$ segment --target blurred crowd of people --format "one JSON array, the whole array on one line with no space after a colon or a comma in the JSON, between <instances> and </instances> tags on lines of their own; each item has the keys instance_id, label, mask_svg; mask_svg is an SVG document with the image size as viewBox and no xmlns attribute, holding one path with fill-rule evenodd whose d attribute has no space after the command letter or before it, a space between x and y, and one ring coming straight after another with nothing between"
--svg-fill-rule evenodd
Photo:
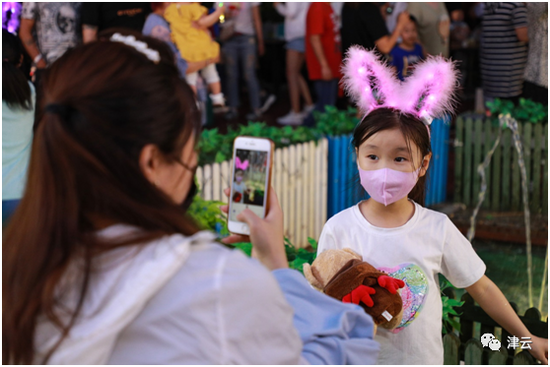
<instances>
[{"instance_id":1,"label":"blurred crowd of people","mask_svg":"<svg viewBox=\"0 0 550 367\"><path fill-rule=\"evenodd\" d=\"M547 104L548 79L547 72L548 3L446 3L436 2L414 3L294 3L128 3L24 2L20 11L20 27L14 30L12 18L8 30L18 35L23 47L3 29L3 56L3 72L4 76L3 89L3 177L25 177L18 171L11 175L5 170L14 165L21 167L16 161L30 149L31 132L28 123L20 124L12 134L5 134L8 128L6 119L20 115L22 121L29 121L29 110L35 111L34 100L40 101L41 72L72 47L96 40L102 31L112 28L126 28L160 39L168 44L174 53L180 74L203 101L208 98L204 92L207 88L214 113L224 114L227 120L238 119L242 90L248 91L248 120L259 120L276 98L273 94L263 98L258 72L259 60L267 51L261 8L275 11L284 17L285 62L290 111L276 121L280 124L313 126L313 111L324 111L325 106L334 105L343 93L339 85L342 61L349 46L357 44L369 49L376 47L394 68L399 79L404 80L413 71L415 63L431 55L441 55L458 60L463 85L477 67L466 50L479 48L479 68L485 100L507 98L516 101L522 96ZM34 87L25 81L30 75L17 74L17 78L6 78L6 74L22 68L24 51L32 63ZM21 193L13 192L2 200L17 198ZM9 192L10 185L4 181L4 192Z\"/></svg>"},{"instance_id":2,"label":"blurred crowd of people","mask_svg":"<svg viewBox=\"0 0 550 367\"><path fill-rule=\"evenodd\" d=\"M386 56L402 81L412 72L415 63L430 55L441 55L459 60L463 82L471 68L471 61L460 51L479 41L482 82L486 99L498 97L517 99L523 92L524 79L527 97L539 98L547 87L547 3L444 3L436 2L414 3L323 3L270 3L284 19L284 31L288 93L291 108L288 114L278 119L281 124L313 124L311 112L335 104L339 91L340 66L347 49L355 43L369 49L375 47ZM194 90L207 85L215 113L225 113L228 120L237 117L240 104L241 78L248 91L249 113L247 119L258 120L274 100L262 101L258 72L258 58L265 54L265 45L260 3L163 3L23 3L19 35L26 51L38 70L36 78L40 78L40 70L50 65L70 47L95 40L99 32L109 28L118 27L133 29L167 42L177 56L177 62L181 73ZM305 61L307 73L300 72Z\"/></svg>"}]
</instances>

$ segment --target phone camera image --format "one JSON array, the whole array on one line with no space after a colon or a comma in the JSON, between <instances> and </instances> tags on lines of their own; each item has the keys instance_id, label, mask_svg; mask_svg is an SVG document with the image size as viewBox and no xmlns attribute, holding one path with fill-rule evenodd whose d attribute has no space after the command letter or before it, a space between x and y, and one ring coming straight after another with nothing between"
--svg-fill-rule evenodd
<instances>
[{"instance_id":1,"label":"phone camera image","mask_svg":"<svg viewBox=\"0 0 550 367\"><path fill-rule=\"evenodd\" d=\"M256 151L252 150L236 149L232 187L231 208L230 221L237 221L236 216L247 208L251 210L262 219L264 216L264 207L266 184L268 155L268 151Z\"/></svg>"}]
</instances>

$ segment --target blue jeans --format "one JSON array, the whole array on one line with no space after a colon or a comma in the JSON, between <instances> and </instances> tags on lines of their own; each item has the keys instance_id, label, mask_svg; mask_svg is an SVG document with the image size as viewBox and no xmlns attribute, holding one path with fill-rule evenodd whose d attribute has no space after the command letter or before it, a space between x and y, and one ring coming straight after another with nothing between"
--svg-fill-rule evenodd
<instances>
[{"instance_id":1,"label":"blue jeans","mask_svg":"<svg viewBox=\"0 0 550 367\"><path fill-rule=\"evenodd\" d=\"M256 110L260 108L260 89L259 82L256 75L257 50L255 37L246 35L238 35L231 38L225 42L222 48L225 62L228 87L228 105L235 108L239 107L240 103L239 94L240 90L239 86L239 64L244 74L244 78L248 86L249 98L252 109Z\"/></svg>"},{"instance_id":2,"label":"blue jeans","mask_svg":"<svg viewBox=\"0 0 550 367\"><path fill-rule=\"evenodd\" d=\"M2 200L2 225L5 226L9 221L9 220L15 211L20 201L20 199L14 199L12 200Z\"/></svg>"},{"instance_id":3,"label":"blue jeans","mask_svg":"<svg viewBox=\"0 0 550 367\"><path fill-rule=\"evenodd\" d=\"M325 105L335 106L336 104L338 93L338 79L327 80L329 81L321 80L317 80L313 81L315 92L316 90L317 99L314 111L325 112ZM304 121L304 126L314 126L314 120L312 112L310 115L308 115Z\"/></svg>"}]
</instances>

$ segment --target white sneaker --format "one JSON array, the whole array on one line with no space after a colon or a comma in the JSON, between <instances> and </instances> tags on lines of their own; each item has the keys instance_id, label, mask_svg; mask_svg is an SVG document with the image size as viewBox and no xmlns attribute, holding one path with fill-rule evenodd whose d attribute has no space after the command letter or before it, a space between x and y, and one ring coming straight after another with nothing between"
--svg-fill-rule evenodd
<instances>
[{"instance_id":1,"label":"white sneaker","mask_svg":"<svg viewBox=\"0 0 550 367\"><path fill-rule=\"evenodd\" d=\"M270 94L263 103L264 104L260 107L260 111L262 114L266 112L273 104L276 100L277 99L275 95L271 94Z\"/></svg>"},{"instance_id":2,"label":"white sneaker","mask_svg":"<svg viewBox=\"0 0 550 367\"><path fill-rule=\"evenodd\" d=\"M213 105L225 105L225 99L223 93L219 93L217 94L211 94L209 95Z\"/></svg>"},{"instance_id":3,"label":"white sneaker","mask_svg":"<svg viewBox=\"0 0 550 367\"><path fill-rule=\"evenodd\" d=\"M300 125L303 121L303 115L300 113L296 113L292 111L291 112L284 116L277 119L277 123L284 125Z\"/></svg>"},{"instance_id":4,"label":"white sneaker","mask_svg":"<svg viewBox=\"0 0 550 367\"><path fill-rule=\"evenodd\" d=\"M315 109L315 105L313 103L312 105L306 106L305 105L302 111L302 115L305 117L306 117Z\"/></svg>"}]
</instances>

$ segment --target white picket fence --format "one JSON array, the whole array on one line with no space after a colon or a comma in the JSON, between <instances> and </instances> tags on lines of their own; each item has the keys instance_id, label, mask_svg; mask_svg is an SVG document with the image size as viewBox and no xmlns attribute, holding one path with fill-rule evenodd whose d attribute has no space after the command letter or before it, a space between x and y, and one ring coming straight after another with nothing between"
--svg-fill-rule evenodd
<instances>
[{"instance_id":1,"label":"white picket fence","mask_svg":"<svg viewBox=\"0 0 550 367\"><path fill-rule=\"evenodd\" d=\"M325 223L327 215L327 181L328 159L328 140L324 138L316 142L312 142L276 149L274 159L272 184L276 192L284 214L284 222L285 234L296 247L304 247L308 245L307 238L311 237L317 240ZM228 202L228 198L223 194L223 190L230 186L232 160L198 167L196 175L203 199Z\"/></svg>"}]
</instances>

